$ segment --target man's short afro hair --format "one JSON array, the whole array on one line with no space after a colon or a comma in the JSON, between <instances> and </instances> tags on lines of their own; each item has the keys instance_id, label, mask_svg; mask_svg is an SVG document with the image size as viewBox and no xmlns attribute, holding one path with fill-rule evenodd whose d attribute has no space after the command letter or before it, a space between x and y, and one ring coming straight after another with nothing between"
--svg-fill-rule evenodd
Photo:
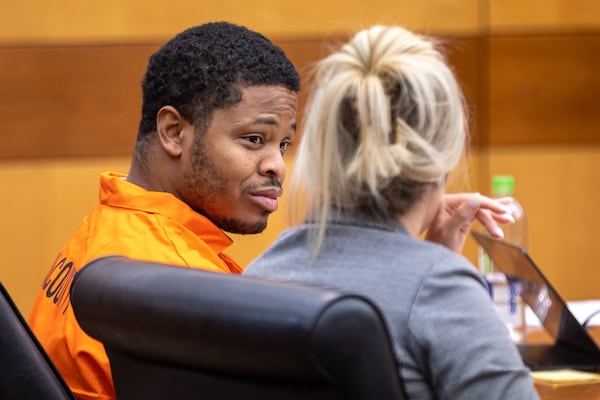
<instances>
[{"instance_id":1,"label":"man's short afro hair","mask_svg":"<svg viewBox=\"0 0 600 400\"><path fill-rule=\"evenodd\" d=\"M201 129L206 129L214 110L234 105L241 101L241 88L258 85L278 85L297 92L300 86L298 72L282 50L261 34L240 26L226 22L213 22L188 29L175 36L150 57L146 73L142 83L143 96L142 115L139 128L138 139L147 133L156 131L156 115L160 108L166 105L170 105L176 108L184 118Z\"/></svg>"}]
</instances>

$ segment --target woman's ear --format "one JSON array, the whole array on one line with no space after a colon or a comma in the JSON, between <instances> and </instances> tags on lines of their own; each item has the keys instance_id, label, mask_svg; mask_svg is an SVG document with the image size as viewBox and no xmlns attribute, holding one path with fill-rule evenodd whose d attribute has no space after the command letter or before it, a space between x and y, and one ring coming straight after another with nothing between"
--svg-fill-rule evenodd
<instances>
[{"instance_id":1,"label":"woman's ear","mask_svg":"<svg viewBox=\"0 0 600 400\"><path fill-rule=\"evenodd\" d=\"M185 120L174 107L169 105L161 108L157 114L157 134L163 148L168 155L172 157L180 157L183 151L183 131Z\"/></svg>"}]
</instances>

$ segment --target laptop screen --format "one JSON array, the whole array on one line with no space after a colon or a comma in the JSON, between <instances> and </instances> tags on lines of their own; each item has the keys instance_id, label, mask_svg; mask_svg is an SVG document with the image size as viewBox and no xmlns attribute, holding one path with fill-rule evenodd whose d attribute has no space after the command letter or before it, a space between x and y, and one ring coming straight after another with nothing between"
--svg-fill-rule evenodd
<instances>
[{"instance_id":1,"label":"laptop screen","mask_svg":"<svg viewBox=\"0 0 600 400\"><path fill-rule=\"evenodd\" d=\"M499 239L495 239L485 234L472 230L472 235L488 254L499 271L505 274L510 282L515 285L523 300L533 311L549 334L558 342L589 351L599 352L598 348L593 340L568 309L567 305L524 249Z\"/></svg>"}]
</instances>

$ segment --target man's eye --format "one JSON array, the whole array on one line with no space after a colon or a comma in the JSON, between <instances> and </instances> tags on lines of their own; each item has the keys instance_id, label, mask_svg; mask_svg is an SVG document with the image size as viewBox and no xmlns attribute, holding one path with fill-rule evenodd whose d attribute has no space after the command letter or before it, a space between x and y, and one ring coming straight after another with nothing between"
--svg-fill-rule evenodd
<instances>
[{"instance_id":1,"label":"man's eye","mask_svg":"<svg viewBox=\"0 0 600 400\"><path fill-rule=\"evenodd\" d=\"M288 141L287 142L283 142L280 144L280 148L282 152L283 152L287 151L292 144L292 142Z\"/></svg>"},{"instance_id":2,"label":"man's eye","mask_svg":"<svg viewBox=\"0 0 600 400\"><path fill-rule=\"evenodd\" d=\"M262 137L258 135L251 135L246 137L246 139L250 142L256 144L260 144L264 143L264 141Z\"/></svg>"}]
</instances>

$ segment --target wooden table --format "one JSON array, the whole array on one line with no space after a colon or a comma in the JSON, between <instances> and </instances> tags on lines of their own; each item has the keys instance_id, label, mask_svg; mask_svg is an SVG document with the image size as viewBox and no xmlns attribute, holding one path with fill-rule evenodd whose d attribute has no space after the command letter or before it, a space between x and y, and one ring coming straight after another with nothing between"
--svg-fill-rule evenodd
<instances>
[{"instance_id":1,"label":"wooden table","mask_svg":"<svg viewBox=\"0 0 600 400\"><path fill-rule=\"evenodd\" d=\"M542 400L600 400L600 383L562 384L553 384L536 382L536 388ZM551 342L550 336L542 329L537 328L528 330L526 343L544 343ZM591 335L598 344L600 344L600 327L595 327L590 330Z\"/></svg>"}]
</instances>

